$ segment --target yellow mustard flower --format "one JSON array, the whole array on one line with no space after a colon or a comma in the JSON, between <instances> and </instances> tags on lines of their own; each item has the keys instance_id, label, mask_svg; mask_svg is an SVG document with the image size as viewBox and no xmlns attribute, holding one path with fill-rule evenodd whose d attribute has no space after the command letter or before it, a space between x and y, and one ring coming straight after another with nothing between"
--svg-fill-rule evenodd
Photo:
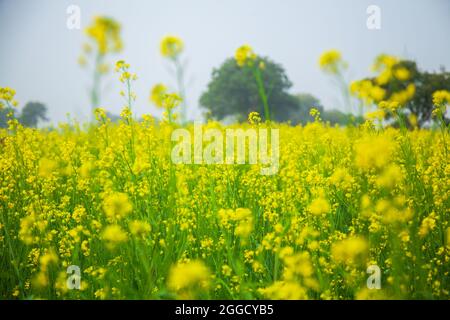
<instances>
[{"instance_id":1,"label":"yellow mustard flower","mask_svg":"<svg viewBox=\"0 0 450 320\"><path fill-rule=\"evenodd\" d=\"M335 262L340 263L347 264L362 263L366 257L368 253L368 244L366 240L360 237L354 236L340 241L333 244L331 251L332 256Z\"/></svg>"},{"instance_id":2,"label":"yellow mustard flower","mask_svg":"<svg viewBox=\"0 0 450 320\"><path fill-rule=\"evenodd\" d=\"M238 48L235 53L235 59L238 66L243 67L243 66L252 64L256 59L257 57L252 48L247 44L245 44Z\"/></svg>"},{"instance_id":3,"label":"yellow mustard flower","mask_svg":"<svg viewBox=\"0 0 450 320\"><path fill-rule=\"evenodd\" d=\"M171 58L175 58L183 51L184 45L183 41L178 37L176 36L171 35L167 35L161 40L160 47L160 51L162 56L164 57Z\"/></svg>"},{"instance_id":4,"label":"yellow mustard flower","mask_svg":"<svg viewBox=\"0 0 450 320\"><path fill-rule=\"evenodd\" d=\"M150 101L154 103L156 107L163 108L164 98L168 91L168 89L164 84L158 83L160 84L156 84L151 90L150 95Z\"/></svg>"},{"instance_id":5,"label":"yellow mustard flower","mask_svg":"<svg viewBox=\"0 0 450 320\"><path fill-rule=\"evenodd\" d=\"M120 35L121 27L119 23L110 17L98 16L93 19L92 24L85 29L86 34L93 40L97 46L99 54L104 55L110 52L117 52L121 51L123 46L121 37Z\"/></svg>"},{"instance_id":6,"label":"yellow mustard flower","mask_svg":"<svg viewBox=\"0 0 450 320\"><path fill-rule=\"evenodd\" d=\"M118 225L108 225L103 231L101 236L104 241L105 241L106 245L109 249L114 249L118 245L127 241L128 237L125 231Z\"/></svg>"},{"instance_id":7,"label":"yellow mustard flower","mask_svg":"<svg viewBox=\"0 0 450 320\"><path fill-rule=\"evenodd\" d=\"M327 51L322 54L319 59L319 65L322 70L328 73L332 73L333 74L338 72L340 67L343 65L342 59L342 55L338 50L334 49Z\"/></svg>"},{"instance_id":8,"label":"yellow mustard flower","mask_svg":"<svg viewBox=\"0 0 450 320\"><path fill-rule=\"evenodd\" d=\"M193 260L195 261L183 262L178 263L172 267L169 274L168 283L167 283L169 288L174 291L177 292L185 290L191 290L196 289L205 290L209 287L210 279L210 274L209 270L202 261L198 260Z\"/></svg>"},{"instance_id":9,"label":"yellow mustard flower","mask_svg":"<svg viewBox=\"0 0 450 320\"><path fill-rule=\"evenodd\" d=\"M114 192L107 196L103 201L103 209L107 217L112 220L117 220L121 219L133 211L133 207L131 203L127 194L118 192Z\"/></svg>"}]
</instances>

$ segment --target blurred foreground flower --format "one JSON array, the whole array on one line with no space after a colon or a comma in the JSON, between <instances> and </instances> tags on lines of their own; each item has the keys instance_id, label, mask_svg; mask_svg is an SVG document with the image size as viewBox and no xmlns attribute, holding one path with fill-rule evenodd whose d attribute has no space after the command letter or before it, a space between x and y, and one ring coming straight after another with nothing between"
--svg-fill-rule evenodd
<instances>
[{"instance_id":1,"label":"blurred foreground flower","mask_svg":"<svg viewBox=\"0 0 450 320\"><path fill-rule=\"evenodd\" d=\"M108 219L112 221L119 220L123 218L130 213L131 213L133 208L130 202L127 194L123 193L116 192L106 197L103 202L103 208L106 215Z\"/></svg>"},{"instance_id":2,"label":"blurred foreground flower","mask_svg":"<svg viewBox=\"0 0 450 320\"><path fill-rule=\"evenodd\" d=\"M204 291L209 288L210 278L211 277L209 269L205 266L203 262L198 260L187 262L180 262L173 266L170 271L167 285L170 289L179 294L183 297L191 297L198 291Z\"/></svg>"},{"instance_id":3,"label":"blurred foreground flower","mask_svg":"<svg viewBox=\"0 0 450 320\"><path fill-rule=\"evenodd\" d=\"M163 96L163 107L168 110L171 110L176 107L181 103L182 99L177 93L168 93Z\"/></svg>"},{"instance_id":4,"label":"blurred foreground flower","mask_svg":"<svg viewBox=\"0 0 450 320\"><path fill-rule=\"evenodd\" d=\"M328 73L334 74L338 73L341 69L346 67L346 64L343 62L341 53L337 50L333 49L325 52L320 56L319 63L320 68L324 71Z\"/></svg>"},{"instance_id":5,"label":"blurred foreground flower","mask_svg":"<svg viewBox=\"0 0 450 320\"><path fill-rule=\"evenodd\" d=\"M363 263L367 256L369 247L367 242L364 238L354 236L340 241L334 244L331 249L331 253L333 258L335 262L340 263L351 265L357 263Z\"/></svg>"},{"instance_id":6,"label":"blurred foreground flower","mask_svg":"<svg viewBox=\"0 0 450 320\"><path fill-rule=\"evenodd\" d=\"M450 92L446 90L440 90L433 93L433 104L437 106L448 104L450 104Z\"/></svg>"},{"instance_id":7,"label":"blurred foreground flower","mask_svg":"<svg viewBox=\"0 0 450 320\"><path fill-rule=\"evenodd\" d=\"M108 249L112 250L116 248L116 246L127 241L128 237L125 231L118 225L109 225L103 230L102 234L102 238L105 242Z\"/></svg>"},{"instance_id":8,"label":"blurred foreground flower","mask_svg":"<svg viewBox=\"0 0 450 320\"><path fill-rule=\"evenodd\" d=\"M161 108L163 108L164 97L167 93L168 89L164 84L160 83L157 83L151 90L150 97L150 101L154 103L156 107Z\"/></svg>"},{"instance_id":9,"label":"blurred foreground flower","mask_svg":"<svg viewBox=\"0 0 450 320\"><path fill-rule=\"evenodd\" d=\"M123 46L122 40L120 36L121 27L119 23L112 18L103 16L96 16L90 26L85 29L85 33L93 40L97 47L99 55L104 55L111 52L119 52L122 50ZM89 52L89 50L84 50Z\"/></svg>"},{"instance_id":10,"label":"blurred foreground flower","mask_svg":"<svg viewBox=\"0 0 450 320\"><path fill-rule=\"evenodd\" d=\"M432 115L436 117L442 118L443 116L446 112L446 108L450 103L450 92L446 90L440 90L433 93L433 103L435 107L432 112Z\"/></svg>"},{"instance_id":11,"label":"blurred foreground flower","mask_svg":"<svg viewBox=\"0 0 450 320\"><path fill-rule=\"evenodd\" d=\"M160 47L161 55L165 57L173 59L177 57L183 50L184 48L184 44L182 40L178 37L171 35L166 35L161 41Z\"/></svg>"}]
</instances>

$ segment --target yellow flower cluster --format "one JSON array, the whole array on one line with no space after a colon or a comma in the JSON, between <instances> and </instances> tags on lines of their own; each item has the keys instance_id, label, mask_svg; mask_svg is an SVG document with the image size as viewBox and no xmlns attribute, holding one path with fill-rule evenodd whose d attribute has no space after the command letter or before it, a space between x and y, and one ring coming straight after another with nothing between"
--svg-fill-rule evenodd
<instances>
[{"instance_id":1,"label":"yellow flower cluster","mask_svg":"<svg viewBox=\"0 0 450 320\"><path fill-rule=\"evenodd\" d=\"M372 67L372 71L379 72L379 74L376 78L376 83L381 86L387 84L392 77L393 75L393 69L395 65L400 61L397 57L385 54L381 54L375 58L375 61Z\"/></svg>"},{"instance_id":2,"label":"yellow flower cluster","mask_svg":"<svg viewBox=\"0 0 450 320\"><path fill-rule=\"evenodd\" d=\"M378 105L380 111L388 111L394 113L401 107L401 104L397 101L381 101Z\"/></svg>"},{"instance_id":3,"label":"yellow flower cluster","mask_svg":"<svg viewBox=\"0 0 450 320\"><path fill-rule=\"evenodd\" d=\"M119 23L113 19L108 17L100 16L96 16L91 25L87 27L85 31L88 36L94 41L98 49L98 52L101 56L111 52L117 52L121 51L123 46L122 41L120 35L121 27ZM88 47L85 51L89 51Z\"/></svg>"},{"instance_id":4,"label":"yellow flower cluster","mask_svg":"<svg viewBox=\"0 0 450 320\"><path fill-rule=\"evenodd\" d=\"M330 212L330 206L327 200L323 197L319 197L319 198L314 199L308 208L309 212L314 215L320 215L325 214Z\"/></svg>"},{"instance_id":5,"label":"yellow flower cluster","mask_svg":"<svg viewBox=\"0 0 450 320\"><path fill-rule=\"evenodd\" d=\"M411 72L405 67L401 65L401 61L396 57L384 54L377 56L372 67L373 71L378 73L374 79L365 79L354 81L350 84L350 93L362 101L366 105L371 106L369 105L377 104L384 100L397 103L401 106L403 106L414 98L416 87L411 81ZM388 94L387 89L388 84L394 80L401 83L402 85L400 90ZM369 114L368 118L378 118L382 115L382 111L375 114Z\"/></svg>"},{"instance_id":6,"label":"yellow flower cluster","mask_svg":"<svg viewBox=\"0 0 450 320\"><path fill-rule=\"evenodd\" d=\"M120 73L120 77L119 80L123 83L127 82L125 81L133 80L133 81L137 80L137 75L134 73L130 73L129 71L130 65L124 61L122 60L120 60L116 62L115 69L116 72Z\"/></svg>"},{"instance_id":7,"label":"yellow flower cluster","mask_svg":"<svg viewBox=\"0 0 450 320\"><path fill-rule=\"evenodd\" d=\"M355 96L362 100L366 105L370 105L374 103L378 102L384 99L386 94L386 90L379 86L372 83L372 81L364 79L365 80L353 81L350 86L350 92Z\"/></svg>"},{"instance_id":8,"label":"yellow flower cluster","mask_svg":"<svg viewBox=\"0 0 450 320\"><path fill-rule=\"evenodd\" d=\"M248 116L248 122L253 125L257 125L261 123L261 118L259 113L257 112L250 112Z\"/></svg>"},{"instance_id":9,"label":"yellow flower cluster","mask_svg":"<svg viewBox=\"0 0 450 320\"><path fill-rule=\"evenodd\" d=\"M236 49L235 56L236 63L237 63L239 67L243 67L246 65L252 65L255 60L256 60L257 56L249 45L245 44Z\"/></svg>"},{"instance_id":10,"label":"yellow flower cluster","mask_svg":"<svg viewBox=\"0 0 450 320\"><path fill-rule=\"evenodd\" d=\"M195 297L196 291L203 291L209 287L211 277L208 268L200 261L196 260L194 261L184 262L180 262L173 266L170 271L167 286L172 290L178 294L183 298L191 298Z\"/></svg>"},{"instance_id":11,"label":"yellow flower cluster","mask_svg":"<svg viewBox=\"0 0 450 320\"><path fill-rule=\"evenodd\" d=\"M106 245L109 249L113 249L119 244L127 241L128 237L126 233L122 229L119 225L109 225L103 230L102 235L102 239L105 241Z\"/></svg>"},{"instance_id":12,"label":"yellow flower cluster","mask_svg":"<svg viewBox=\"0 0 450 320\"><path fill-rule=\"evenodd\" d=\"M352 237L342 240L334 244L331 249L332 257L336 262L346 264L363 263L368 253L368 244L366 240L359 237Z\"/></svg>"},{"instance_id":13,"label":"yellow flower cluster","mask_svg":"<svg viewBox=\"0 0 450 320\"><path fill-rule=\"evenodd\" d=\"M182 40L178 37L170 35L166 35L161 41L160 46L160 51L162 56L168 58L174 59L183 51L184 45Z\"/></svg>"},{"instance_id":14,"label":"yellow flower cluster","mask_svg":"<svg viewBox=\"0 0 450 320\"><path fill-rule=\"evenodd\" d=\"M133 235L138 236L144 236L148 235L151 231L151 226L148 222L139 220L134 220L130 222L129 227L130 230Z\"/></svg>"},{"instance_id":15,"label":"yellow flower cluster","mask_svg":"<svg viewBox=\"0 0 450 320\"><path fill-rule=\"evenodd\" d=\"M448 104L450 104L450 92L446 90L439 90L433 93L433 104L437 106Z\"/></svg>"},{"instance_id":16,"label":"yellow flower cluster","mask_svg":"<svg viewBox=\"0 0 450 320\"><path fill-rule=\"evenodd\" d=\"M156 84L151 90L150 95L150 101L154 103L156 107L163 108L164 98L168 91L168 89L164 84L158 83L160 84Z\"/></svg>"},{"instance_id":17,"label":"yellow flower cluster","mask_svg":"<svg viewBox=\"0 0 450 320\"><path fill-rule=\"evenodd\" d=\"M388 137L376 136L369 136L363 138L355 143L355 165L364 170L368 170L381 169L386 167L390 163L395 152L396 147L396 143Z\"/></svg>"},{"instance_id":18,"label":"yellow flower cluster","mask_svg":"<svg viewBox=\"0 0 450 320\"><path fill-rule=\"evenodd\" d=\"M171 110L176 107L179 106L182 100L182 98L176 93L167 93L163 95L163 97L162 106L167 110Z\"/></svg>"},{"instance_id":19,"label":"yellow flower cluster","mask_svg":"<svg viewBox=\"0 0 450 320\"><path fill-rule=\"evenodd\" d=\"M4 103L5 104L9 106L14 106L15 108L18 104L18 102L14 99L16 92L15 90L8 87L0 87L0 110L4 107Z\"/></svg>"},{"instance_id":20,"label":"yellow flower cluster","mask_svg":"<svg viewBox=\"0 0 450 320\"><path fill-rule=\"evenodd\" d=\"M441 116L445 114L447 106L448 105L450 104L450 92L446 90L439 90L433 93L433 103L435 107L432 112L433 116Z\"/></svg>"},{"instance_id":21,"label":"yellow flower cluster","mask_svg":"<svg viewBox=\"0 0 450 320\"><path fill-rule=\"evenodd\" d=\"M234 231L235 235L239 236L245 239L248 237L253 230L253 218L252 213L249 209L243 208L238 208L235 210L227 209L223 209L219 210L218 215L219 216L221 225L226 229L230 229L232 223L236 225Z\"/></svg>"},{"instance_id":22,"label":"yellow flower cluster","mask_svg":"<svg viewBox=\"0 0 450 320\"><path fill-rule=\"evenodd\" d=\"M112 221L121 219L128 215L133 209L128 197L127 194L123 193L116 192L107 196L103 201L103 208L106 215L108 219Z\"/></svg>"},{"instance_id":23,"label":"yellow flower cluster","mask_svg":"<svg viewBox=\"0 0 450 320\"><path fill-rule=\"evenodd\" d=\"M340 52L337 50L333 49L325 52L320 56L319 61L319 65L322 70L328 73L335 74L339 72L342 68L345 68L345 64L342 60L342 56Z\"/></svg>"},{"instance_id":24,"label":"yellow flower cluster","mask_svg":"<svg viewBox=\"0 0 450 320\"><path fill-rule=\"evenodd\" d=\"M413 83L409 83L404 90L401 90L397 92L394 92L389 98L390 101L396 102L403 106L408 102L414 97L416 91L416 87Z\"/></svg>"}]
</instances>

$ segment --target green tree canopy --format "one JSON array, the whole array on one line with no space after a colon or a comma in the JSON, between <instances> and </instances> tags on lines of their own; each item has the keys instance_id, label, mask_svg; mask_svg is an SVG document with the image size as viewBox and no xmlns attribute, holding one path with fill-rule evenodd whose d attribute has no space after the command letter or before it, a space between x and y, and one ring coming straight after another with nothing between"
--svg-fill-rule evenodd
<instances>
[{"instance_id":1,"label":"green tree canopy","mask_svg":"<svg viewBox=\"0 0 450 320\"><path fill-rule=\"evenodd\" d=\"M0 128L7 128L8 126L8 118L9 120L8 114L11 113L15 114L15 109L8 107L3 107L5 108L0 108Z\"/></svg>"},{"instance_id":2,"label":"green tree canopy","mask_svg":"<svg viewBox=\"0 0 450 320\"><path fill-rule=\"evenodd\" d=\"M22 110L20 115L18 119L20 123L21 123L25 126L34 128L37 127L39 121L48 121L47 114L47 107L43 104L39 102L28 102Z\"/></svg>"},{"instance_id":3,"label":"green tree canopy","mask_svg":"<svg viewBox=\"0 0 450 320\"><path fill-rule=\"evenodd\" d=\"M291 122L294 124L299 124L297 123L305 124L314 120L310 113L311 108L315 108L322 113L323 111L323 107L319 99L312 95L308 93L300 93L295 95L298 105L298 109L294 112L292 112L291 117Z\"/></svg>"},{"instance_id":4,"label":"green tree canopy","mask_svg":"<svg viewBox=\"0 0 450 320\"><path fill-rule=\"evenodd\" d=\"M416 86L416 92L414 98L410 102L408 106L410 111L417 115L419 126L423 125L426 121L430 120L433 108L433 99L432 97L433 93L439 90L445 90L450 91L450 72L446 72L443 67L439 72L420 72L415 80Z\"/></svg>"},{"instance_id":5,"label":"green tree canopy","mask_svg":"<svg viewBox=\"0 0 450 320\"><path fill-rule=\"evenodd\" d=\"M258 111L263 117L263 104L258 93L258 88L253 75L249 69L239 67L233 58L228 58L218 69L214 69L212 75L212 79L208 85L207 91L203 93L200 99L200 105L209 111L213 119L221 120L228 116L233 116L240 120L244 120L250 111ZM292 85L285 72L282 66L264 57L258 57L257 64L259 65L262 61L265 66L261 71L273 120L280 121L287 121L293 113L297 112L299 107L298 100L287 92Z\"/></svg>"},{"instance_id":6,"label":"green tree canopy","mask_svg":"<svg viewBox=\"0 0 450 320\"><path fill-rule=\"evenodd\" d=\"M404 91L407 90L408 86L413 85L415 89L414 94L407 101L404 105L404 107L409 113L414 114L417 118L417 125L420 127L424 125L427 121L431 120L431 116L433 108L432 96L435 91L442 90L450 90L450 73L443 68L438 72L429 72L420 70L417 65L416 62L408 60L399 60L392 68L393 72L400 69L406 69L410 76L404 80L400 80L395 77L390 77L388 81L379 86L387 92L382 100L396 100L395 96ZM365 79L371 81L375 86L377 83L377 77Z\"/></svg>"},{"instance_id":7,"label":"green tree canopy","mask_svg":"<svg viewBox=\"0 0 450 320\"><path fill-rule=\"evenodd\" d=\"M325 110L321 113L321 117L324 122L329 122L331 126L332 125L336 125L337 124L341 126L346 126L350 124L354 125L363 123L365 119L361 116L356 116L350 113L345 113L341 111L336 109L331 109L333 110Z\"/></svg>"}]
</instances>

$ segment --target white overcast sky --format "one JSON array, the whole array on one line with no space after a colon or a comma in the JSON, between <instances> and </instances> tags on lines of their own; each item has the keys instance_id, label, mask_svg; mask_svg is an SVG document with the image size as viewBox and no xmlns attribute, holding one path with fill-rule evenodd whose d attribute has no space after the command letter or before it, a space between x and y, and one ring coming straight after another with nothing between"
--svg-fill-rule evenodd
<instances>
[{"instance_id":1,"label":"white overcast sky","mask_svg":"<svg viewBox=\"0 0 450 320\"><path fill-rule=\"evenodd\" d=\"M348 73L349 80L369 75L369 66L377 54L383 52L416 60L422 69L437 71L441 65L450 70L450 0L257 0L127 0L0 0L0 86L11 86L17 90L17 97L22 106L28 101L41 101L47 105L52 122L65 121L67 113L82 120L89 112L87 91L90 81L88 74L78 66L77 61L85 37L82 29L89 24L94 15L109 15L121 22L125 50L111 60L126 59L139 76L135 88L138 98L135 110L138 114L149 112L159 116L159 111L148 102L149 88L159 81L174 86L174 82L167 70L167 64L159 54L159 41L166 34L179 35L185 42L185 58L189 60L187 93L191 119L199 118L201 111L198 106L198 99L210 80L212 69L234 54L235 48L245 43L252 45L258 54L268 56L275 61L282 64L293 84L292 93L307 92L317 96L327 109L340 108L339 93L330 80L317 67L317 59L323 51L332 48L340 49L350 66ZM103 95L102 106L117 114L123 105L119 94L119 84L116 75L110 75ZM73 3L81 8L81 30L69 30L66 26L66 9ZM368 30L366 26L367 7L373 4L381 7L381 30Z\"/></svg>"}]
</instances>

